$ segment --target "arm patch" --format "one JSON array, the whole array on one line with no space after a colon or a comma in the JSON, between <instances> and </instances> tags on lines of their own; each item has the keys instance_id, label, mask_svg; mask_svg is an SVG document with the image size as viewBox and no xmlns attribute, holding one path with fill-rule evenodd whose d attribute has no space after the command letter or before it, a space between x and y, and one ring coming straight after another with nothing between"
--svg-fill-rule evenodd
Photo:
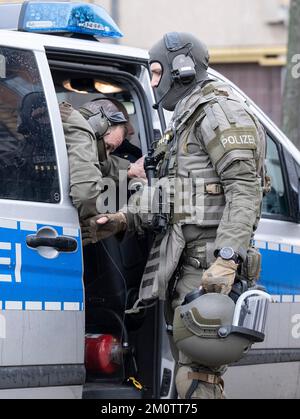
<instances>
[{"instance_id":1,"label":"arm patch","mask_svg":"<svg viewBox=\"0 0 300 419\"><path fill-rule=\"evenodd\" d=\"M221 134L220 141L225 151L228 152L232 150L241 149L250 149L255 150L257 146L256 143L256 130L251 127L249 128L232 128L226 131Z\"/></svg>"},{"instance_id":2,"label":"arm patch","mask_svg":"<svg viewBox=\"0 0 300 419\"><path fill-rule=\"evenodd\" d=\"M223 170L235 160L245 160L245 156L249 156L253 157L253 152L257 149L258 141L258 134L256 129L253 125L248 127L232 127L221 132L216 132L216 137L207 144L207 150L213 164L216 168L219 173L221 168ZM226 165L222 164L226 161Z\"/></svg>"}]
</instances>

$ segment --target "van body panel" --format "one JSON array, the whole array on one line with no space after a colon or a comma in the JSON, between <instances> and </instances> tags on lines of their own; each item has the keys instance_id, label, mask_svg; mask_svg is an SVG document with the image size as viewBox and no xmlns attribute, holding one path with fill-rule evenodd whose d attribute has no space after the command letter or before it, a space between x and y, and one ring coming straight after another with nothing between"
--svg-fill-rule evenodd
<instances>
[{"instance_id":1,"label":"van body panel","mask_svg":"<svg viewBox=\"0 0 300 419\"><path fill-rule=\"evenodd\" d=\"M6 43L0 45L7 55L6 70L7 74L0 80L3 91L7 92L9 100L0 102L7 118L11 131L7 130L7 138L17 139L18 146L35 150L37 135L33 130L33 124L37 125L33 116L29 120L22 120L22 116L32 110L40 110L45 116L44 138L39 135L39 141L44 141L45 145L40 147L40 152L23 154L24 180L19 176L14 186L16 190L6 190L0 194L0 281L1 285L0 304L0 389L5 391L5 396L16 394L14 388L26 386L26 378L31 377L28 387L35 386L47 387L53 378L53 385L60 385L55 377L60 370L61 377L66 377L66 388L76 384L77 388L75 392L66 390L69 396L80 395L85 377L84 368L79 375L65 372L65 365L78 365L83 369L84 359L84 306L82 249L78 215L69 198L68 160L61 121L53 83L42 43L32 35L10 32L2 32ZM49 195L52 190L43 189L51 173L53 196ZM57 238L66 242L66 248L57 249L54 243ZM48 384L37 378L42 370L49 379ZM14 381L6 381L8 368L13 373ZM44 240L45 245L36 247L32 244L40 239ZM10 170L2 169L2 175L9 180ZM27 66L30 52L32 55L30 72ZM27 91L31 83L35 83L35 91ZM71 241L74 250L69 251L67 245ZM30 172L35 180L30 181ZM40 393L46 396L47 390ZM28 390L21 394L30 394ZM54 156L49 154L54 149ZM51 158L51 164L46 162ZM52 390L53 395L58 393Z\"/></svg>"}]
</instances>

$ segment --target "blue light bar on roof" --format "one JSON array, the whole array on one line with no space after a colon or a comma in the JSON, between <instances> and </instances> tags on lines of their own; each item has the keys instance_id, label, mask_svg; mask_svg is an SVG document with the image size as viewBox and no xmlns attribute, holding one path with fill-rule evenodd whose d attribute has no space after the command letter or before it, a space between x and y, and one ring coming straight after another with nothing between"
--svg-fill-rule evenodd
<instances>
[{"instance_id":1,"label":"blue light bar on roof","mask_svg":"<svg viewBox=\"0 0 300 419\"><path fill-rule=\"evenodd\" d=\"M32 2L28 1L23 3L19 20L19 30L29 32L45 33L66 32L102 37L119 38L124 36L115 22L101 6L89 4L77 3L49 2Z\"/></svg>"}]
</instances>

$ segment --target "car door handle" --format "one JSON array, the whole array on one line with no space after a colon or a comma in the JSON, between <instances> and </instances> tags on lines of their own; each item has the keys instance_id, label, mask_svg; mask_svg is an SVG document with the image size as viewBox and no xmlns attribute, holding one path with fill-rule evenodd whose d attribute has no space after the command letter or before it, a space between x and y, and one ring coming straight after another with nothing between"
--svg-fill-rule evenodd
<instances>
[{"instance_id":1,"label":"car door handle","mask_svg":"<svg viewBox=\"0 0 300 419\"><path fill-rule=\"evenodd\" d=\"M26 237L26 242L28 246L34 249L41 247L47 247L52 248L60 252L74 252L77 250L78 246L76 239L69 237L61 236L53 238L37 236L38 235L31 235Z\"/></svg>"}]
</instances>

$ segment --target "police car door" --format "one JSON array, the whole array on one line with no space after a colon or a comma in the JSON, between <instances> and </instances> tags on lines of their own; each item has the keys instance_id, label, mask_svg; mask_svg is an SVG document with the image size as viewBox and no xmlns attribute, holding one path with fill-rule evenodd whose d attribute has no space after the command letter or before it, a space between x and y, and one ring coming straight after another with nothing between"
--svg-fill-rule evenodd
<instances>
[{"instance_id":1,"label":"police car door","mask_svg":"<svg viewBox=\"0 0 300 419\"><path fill-rule=\"evenodd\" d=\"M36 40L34 35L1 31L0 44L0 354L0 397L80 397L84 374L83 360L84 348L84 323L82 269L82 254L77 213L68 199L68 165L62 126L53 84L43 48Z\"/></svg>"}]
</instances>

